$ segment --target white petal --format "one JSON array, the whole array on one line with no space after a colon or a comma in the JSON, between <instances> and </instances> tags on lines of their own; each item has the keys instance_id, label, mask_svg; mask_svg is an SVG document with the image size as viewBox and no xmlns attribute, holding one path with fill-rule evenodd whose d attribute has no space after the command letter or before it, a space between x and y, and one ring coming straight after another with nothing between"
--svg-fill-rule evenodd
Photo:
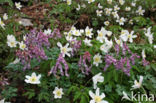
<instances>
[{"instance_id":1,"label":"white petal","mask_svg":"<svg viewBox=\"0 0 156 103\"><path fill-rule=\"evenodd\" d=\"M98 87L96 90L96 95L99 96L100 94L100 89Z\"/></svg>"},{"instance_id":2,"label":"white petal","mask_svg":"<svg viewBox=\"0 0 156 103\"><path fill-rule=\"evenodd\" d=\"M60 46L58 47L62 48L62 44L59 42L58 41L57 46Z\"/></svg>"},{"instance_id":3,"label":"white petal","mask_svg":"<svg viewBox=\"0 0 156 103\"><path fill-rule=\"evenodd\" d=\"M140 76L140 78L139 83L142 84L143 78L143 76Z\"/></svg>"},{"instance_id":4,"label":"white petal","mask_svg":"<svg viewBox=\"0 0 156 103\"><path fill-rule=\"evenodd\" d=\"M94 98L95 96L95 94L91 91L89 91L89 94L91 98Z\"/></svg>"}]
</instances>

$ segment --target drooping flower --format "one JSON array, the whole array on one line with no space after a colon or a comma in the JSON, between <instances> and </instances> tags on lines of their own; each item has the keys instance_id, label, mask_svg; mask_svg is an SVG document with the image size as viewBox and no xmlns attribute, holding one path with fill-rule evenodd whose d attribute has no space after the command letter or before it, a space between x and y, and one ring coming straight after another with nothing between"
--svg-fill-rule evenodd
<instances>
[{"instance_id":1,"label":"drooping flower","mask_svg":"<svg viewBox=\"0 0 156 103\"><path fill-rule=\"evenodd\" d=\"M103 92L100 96L100 90L101 89L97 88L95 94L91 91L89 91L89 94L92 99L91 101L90 99L90 103L109 103L106 101L102 99L105 98L105 94Z\"/></svg>"},{"instance_id":2,"label":"drooping flower","mask_svg":"<svg viewBox=\"0 0 156 103\"><path fill-rule=\"evenodd\" d=\"M55 87L54 92L53 90L54 97L55 99L60 98L62 98L62 96L64 93L63 94L63 89L61 88Z\"/></svg>"},{"instance_id":3,"label":"drooping flower","mask_svg":"<svg viewBox=\"0 0 156 103\"><path fill-rule=\"evenodd\" d=\"M98 3L98 8L101 9L103 8L103 5L102 7L100 3Z\"/></svg>"},{"instance_id":4,"label":"drooping flower","mask_svg":"<svg viewBox=\"0 0 156 103\"><path fill-rule=\"evenodd\" d=\"M12 47L16 47L17 43L18 43L13 35L7 35L7 42L8 46L12 48Z\"/></svg>"},{"instance_id":5,"label":"drooping flower","mask_svg":"<svg viewBox=\"0 0 156 103\"><path fill-rule=\"evenodd\" d=\"M81 9L80 4L77 5L79 6L75 9L78 11Z\"/></svg>"},{"instance_id":6,"label":"drooping flower","mask_svg":"<svg viewBox=\"0 0 156 103\"><path fill-rule=\"evenodd\" d=\"M102 63L101 56L99 53L97 54L93 57L93 64L97 66L100 64L98 63Z\"/></svg>"},{"instance_id":7,"label":"drooping flower","mask_svg":"<svg viewBox=\"0 0 156 103\"><path fill-rule=\"evenodd\" d=\"M15 4L16 8L20 10L22 6L20 2L17 3L16 1Z\"/></svg>"},{"instance_id":8,"label":"drooping flower","mask_svg":"<svg viewBox=\"0 0 156 103\"><path fill-rule=\"evenodd\" d=\"M148 37L148 40L151 45L153 42L154 37L153 39L153 33L151 33L151 27L150 27L145 31L147 32L144 32L146 37Z\"/></svg>"},{"instance_id":9,"label":"drooping flower","mask_svg":"<svg viewBox=\"0 0 156 103\"><path fill-rule=\"evenodd\" d=\"M40 75L39 73L38 77L34 71L31 75L32 76L27 75L24 77L26 77L25 81L26 83L35 84L40 84L41 73Z\"/></svg>"},{"instance_id":10,"label":"drooping flower","mask_svg":"<svg viewBox=\"0 0 156 103\"><path fill-rule=\"evenodd\" d=\"M134 82L134 86L133 84L132 89L137 89L141 87L142 85L143 80L143 76L140 76L139 83L136 79Z\"/></svg>"},{"instance_id":11,"label":"drooping flower","mask_svg":"<svg viewBox=\"0 0 156 103\"><path fill-rule=\"evenodd\" d=\"M104 81L104 77L100 75L103 73L100 73L96 74L96 75L92 77L93 83L93 88L96 89L97 87L97 83L100 82L102 83Z\"/></svg>"},{"instance_id":12,"label":"drooping flower","mask_svg":"<svg viewBox=\"0 0 156 103\"><path fill-rule=\"evenodd\" d=\"M147 66L149 63L146 59L145 49L143 49L141 55L142 53L142 62L143 66Z\"/></svg>"},{"instance_id":13,"label":"drooping flower","mask_svg":"<svg viewBox=\"0 0 156 103\"><path fill-rule=\"evenodd\" d=\"M64 58L66 54L69 58L70 56L69 52L72 51L72 48L68 48L69 44L68 42L65 46L61 46L63 45L59 42L57 44L60 48L61 52Z\"/></svg>"}]
</instances>

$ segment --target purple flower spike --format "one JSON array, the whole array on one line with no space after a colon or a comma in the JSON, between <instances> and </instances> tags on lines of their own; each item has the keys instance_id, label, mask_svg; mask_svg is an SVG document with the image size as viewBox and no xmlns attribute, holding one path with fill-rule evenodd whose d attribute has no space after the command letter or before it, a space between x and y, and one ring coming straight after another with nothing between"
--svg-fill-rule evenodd
<instances>
[{"instance_id":1,"label":"purple flower spike","mask_svg":"<svg viewBox=\"0 0 156 103\"><path fill-rule=\"evenodd\" d=\"M50 75L52 72L55 76L56 75L58 68L60 71L62 76L65 74L67 77L68 76L69 76L68 72L69 68L67 63L63 57L63 56L61 53L58 58L55 66L51 68L51 69L48 75ZM63 72L63 66L62 68L63 63L64 65L65 72L64 74L64 70Z\"/></svg>"},{"instance_id":2,"label":"purple flower spike","mask_svg":"<svg viewBox=\"0 0 156 103\"><path fill-rule=\"evenodd\" d=\"M87 51L86 51L83 56L83 60L81 56L80 57L80 61L79 59L78 65L82 72L83 73L87 75L89 75L90 70L91 72L92 65L88 66L87 63L91 63L91 54Z\"/></svg>"}]
</instances>

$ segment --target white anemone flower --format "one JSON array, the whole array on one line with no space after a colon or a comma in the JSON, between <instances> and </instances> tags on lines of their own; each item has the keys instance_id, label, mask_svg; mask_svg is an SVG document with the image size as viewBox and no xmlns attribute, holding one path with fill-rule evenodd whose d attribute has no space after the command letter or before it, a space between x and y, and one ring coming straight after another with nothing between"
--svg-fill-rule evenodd
<instances>
[{"instance_id":1,"label":"white anemone flower","mask_svg":"<svg viewBox=\"0 0 156 103\"><path fill-rule=\"evenodd\" d=\"M73 30L73 35L76 36L81 36L84 31L83 30L79 30L75 29L77 30Z\"/></svg>"},{"instance_id":2,"label":"white anemone flower","mask_svg":"<svg viewBox=\"0 0 156 103\"><path fill-rule=\"evenodd\" d=\"M126 6L125 11L130 11L131 9L131 7L127 7Z\"/></svg>"},{"instance_id":3,"label":"white anemone flower","mask_svg":"<svg viewBox=\"0 0 156 103\"><path fill-rule=\"evenodd\" d=\"M121 47L123 46L123 41L120 39L122 38L118 39L115 37L113 38L115 38L115 42Z\"/></svg>"},{"instance_id":4,"label":"white anemone flower","mask_svg":"<svg viewBox=\"0 0 156 103\"><path fill-rule=\"evenodd\" d=\"M101 42L102 44L103 42L104 41L106 37L107 31L103 26L101 29L102 30L97 30L98 35L96 39L97 40Z\"/></svg>"},{"instance_id":5,"label":"white anemone flower","mask_svg":"<svg viewBox=\"0 0 156 103\"><path fill-rule=\"evenodd\" d=\"M83 40L85 44L85 45L90 46L92 46L91 42L92 41L86 38L84 39L86 40Z\"/></svg>"},{"instance_id":6,"label":"white anemone flower","mask_svg":"<svg viewBox=\"0 0 156 103\"><path fill-rule=\"evenodd\" d=\"M105 21L104 23L107 27L110 23L109 21Z\"/></svg>"},{"instance_id":7,"label":"white anemone flower","mask_svg":"<svg viewBox=\"0 0 156 103\"><path fill-rule=\"evenodd\" d=\"M125 42L129 41L128 40L129 31L127 30L122 30L121 33L120 38Z\"/></svg>"},{"instance_id":8,"label":"white anemone flower","mask_svg":"<svg viewBox=\"0 0 156 103\"><path fill-rule=\"evenodd\" d=\"M20 42L19 43L19 47L22 51L23 50L26 48L26 44L22 43L24 42L22 41Z\"/></svg>"},{"instance_id":9,"label":"white anemone flower","mask_svg":"<svg viewBox=\"0 0 156 103\"><path fill-rule=\"evenodd\" d=\"M40 84L41 73L40 75L39 73L38 77L34 71L31 75L32 76L27 75L24 77L26 77L25 81L26 83L35 84Z\"/></svg>"},{"instance_id":10,"label":"white anemone flower","mask_svg":"<svg viewBox=\"0 0 156 103\"><path fill-rule=\"evenodd\" d=\"M127 94L127 93L123 91L123 96L121 100L126 99L126 100L130 100L130 99Z\"/></svg>"},{"instance_id":11,"label":"white anemone flower","mask_svg":"<svg viewBox=\"0 0 156 103\"><path fill-rule=\"evenodd\" d=\"M97 16L102 16L103 11L101 10L96 10Z\"/></svg>"},{"instance_id":12,"label":"white anemone flower","mask_svg":"<svg viewBox=\"0 0 156 103\"><path fill-rule=\"evenodd\" d=\"M85 30L85 35L90 38L92 38L93 32L92 34L93 29L91 27L91 29L87 26Z\"/></svg>"},{"instance_id":13,"label":"white anemone flower","mask_svg":"<svg viewBox=\"0 0 156 103\"><path fill-rule=\"evenodd\" d=\"M120 6L119 8L118 5L115 5L114 7L114 11L116 11L120 10Z\"/></svg>"},{"instance_id":14,"label":"white anemone flower","mask_svg":"<svg viewBox=\"0 0 156 103\"><path fill-rule=\"evenodd\" d=\"M97 87L97 83L100 82L102 83L104 81L104 77L100 75L103 73L100 73L96 74L96 75L92 77L93 83L93 88L96 89Z\"/></svg>"},{"instance_id":15,"label":"white anemone flower","mask_svg":"<svg viewBox=\"0 0 156 103\"><path fill-rule=\"evenodd\" d=\"M107 36L109 36L109 38L112 34L112 32L111 31L107 31Z\"/></svg>"},{"instance_id":16,"label":"white anemone flower","mask_svg":"<svg viewBox=\"0 0 156 103\"><path fill-rule=\"evenodd\" d=\"M126 19L124 17L120 17L122 18L116 20L117 23L118 21L119 25L124 25L124 22L126 22Z\"/></svg>"},{"instance_id":17,"label":"white anemone flower","mask_svg":"<svg viewBox=\"0 0 156 103\"><path fill-rule=\"evenodd\" d=\"M140 76L139 83L136 79L134 82L134 86L133 84L132 89L136 89L141 87L142 85L143 80L143 76Z\"/></svg>"},{"instance_id":18,"label":"white anemone flower","mask_svg":"<svg viewBox=\"0 0 156 103\"><path fill-rule=\"evenodd\" d=\"M8 15L5 13L4 12L3 19L6 20L8 19Z\"/></svg>"},{"instance_id":19,"label":"white anemone flower","mask_svg":"<svg viewBox=\"0 0 156 103\"><path fill-rule=\"evenodd\" d=\"M0 17L0 25L4 30L5 28L4 27L5 25L3 21L2 21Z\"/></svg>"},{"instance_id":20,"label":"white anemone flower","mask_svg":"<svg viewBox=\"0 0 156 103\"><path fill-rule=\"evenodd\" d=\"M96 54L93 58L93 64L97 66L100 64L98 63L102 63L101 57L102 56L98 54L100 53Z\"/></svg>"},{"instance_id":21,"label":"white anemone flower","mask_svg":"<svg viewBox=\"0 0 156 103\"><path fill-rule=\"evenodd\" d=\"M112 48L113 44L112 40L108 41L110 40L105 39L105 42L102 46L101 44L100 50L106 53L108 53L108 51Z\"/></svg>"},{"instance_id":22,"label":"white anemone flower","mask_svg":"<svg viewBox=\"0 0 156 103\"><path fill-rule=\"evenodd\" d=\"M109 16L111 14L112 8L106 8L104 9L107 16Z\"/></svg>"},{"instance_id":23,"label":"white anemone flower","mask_svg":"<svg viewBox=\"0 0 156 103\"><path fill-rule=\"evenodd\" d=\"M135 12L138 13L140 15L144 15L145 10L142 10L142 6L139 6L138 10Z\"/></svg>"},{"instance_id":24,"label":"white anemone flower","mask_svg":"<svg viewBox=\"0 0 156 103\"><path fill-rule=\"evenodd\" d=\"M22 6L20 2L17 3L16 1L15 4L16 8L20 10Z\"/></svg>"},{"instance_id":25,"label":"white anemone flower","mask_svg":"<svg viewBox=\"0 0 156 103\"><path fill-rule=\"evenodd\" d=\"M134 31L131 31L130 35L129 33L128 36L129 42L132 43L134 38L138 37L136 36L138 35L133 35L134 33Z\"/></svg>"},{"instance_id":26,"label":"white anemone flower","mask_svg":"<svg viewBox=\"0 0 156 103\"><path fill-rule=\"evenodd\" d=\"M112 0L107 0L108 4L112 4Z\"/></svg>"},{"instance_id":27,"label":"white anemone flower","mask_svg":"<svg viewBox=\"0 0 156 103\"><path fill-rule=\"evenodd\" d=\"M5 99L2 99L1 101L0 99L0 103L12 103L10 102L5 102Z\"/></svg>"},{"instance_id":28,"label":"white anemone flower","mask_svg":"<svg viewBox=\"0 0 156 103\"><path fill-rule=\"evenodd\" d=\"M47 30L44 30L44 34L49 35L52 33L51 29L48 28Z\"/></svg>"},{"instance_id":29,"label":"white anemone flower","mask_svg":"<svg viewBox=\"0 0 156 103\"><path fill-rule=\"evenodd\" d=\"M72 4L72 0L66 0L67 4L67 5L71 5Z\"/></svg>"},{"instance_id":30,"label":"white anemone flower","mask_svg":"<svg viewBox=\"0 0 156 103\"><path fill-rule=\"evenodd\" d=\"M68 48L69 44L68 42L64 47L63 47L61 43L59 42L57 43L58 47L60 47L61 52L64 58L66 54L69 58L70 56L69 52L72 51L72 48Z\"/></svg>"},{"instance_id":31,"label":"white anemone flower","mask_svg":"<svg viewBox=\"0 0 156 103\"><path fill-rule=\"evenodd\" d=\"M120 5L123 5L125 2L125 0L119 0Z\"/></svg>"},{"instance_id":32,"label":"white anemone flower","mask_svg":"<svg viewBox=\"0 0 156 103\"><path fill-rule=\"evenodd\" d=\"M53 92L55 100L57 98L62 98L62 96L64 93L63 94L63 89L61 88L55 87L54 91Z\"/></svg>"},{"instance_id":33,"label":"white anemone flower","mask_svg":"<svg viewBox=\"0 0 156 103\"><path fill-rule=\"evenodd\" d=\"M109 103L106 101L102 99L105 98L105 94L103 92L100 96L100 90L101 89L97 88L95 94L91 91L89 91L89 94L92 99L91 101L90 99L90 103Z\"/></svg>"},{"instance_id":34,"label":"white anemone flower","mask_svg":"<svg viewBox=\"0 0 156 103\"><path fill-rule=\"evenodd\" d=\"M88 2L89 4L95 1L96 0L88 0Z\"/></svg>"},{"instance_id":35,"label":"white anemone flower","mask_svg":"<svg viewBox=\"0 0 156 103\"><path fill-rule=\"evenodd\" d=\"M118 15L117 11L113 12L112 13L113 17L119 19L119 15Z\"/></svg>"},{"instance_id":36,"label":"white anemone flower","mask_svg":"<svg viewBox=\"0 0 156 103\"><path fill-rule=\"evenodd\" d=\"M8 46L12 48L12 47L16 47L17 42L18 43L13 35L8 35L7 38L7 42Z\"/></svg>"}]
</instances>

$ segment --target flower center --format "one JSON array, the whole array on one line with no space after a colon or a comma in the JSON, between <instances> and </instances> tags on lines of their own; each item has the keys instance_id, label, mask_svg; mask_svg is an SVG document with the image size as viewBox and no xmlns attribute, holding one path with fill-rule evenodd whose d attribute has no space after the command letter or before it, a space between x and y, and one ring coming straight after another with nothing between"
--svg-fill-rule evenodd
<instances>
[{"instance_id":1,"label":"flower center","mask_svg":"<svg viewBox=\"0 0 156 103\"><path fill-rule=\"evenodd\" d=\"M15 44L15 42L11 42L11 46L14 46Z\"/></svg>"},{"instance_id":2,"label":"flower center","mask_svg":"<svg viewBox=\"0 0 156 103\"><path fill-rule=\"evenodd\" d=\"M95 62L99 62L100 60L99 56L98 58L97 56L95 59Z\"/></svg>"},{"instance_id":3,"label":"flower center","mask_svg":"<svg viewBox=\"0 0 156 103\"><path fill-rule=\"evenodd\" d=\"M58 90L56 93L57 96L61 96L61 92Z\"/></svg>"},{"instance_id":4,"label":"flower center","mask_svg":"<svg viewBox=\"0 0 156 103\"><path fill-rule=\"evenodd\" d=\"M91 33L88 29L86 33L88 35L90 35Z\"/></svg>"},{"instance_id":5,"label":"flower center","mask_svg":"<svg viewBox=\"0 0 156 103\"><path fill-rule=\"evenodd\" d=\"M32 77L30 80L32 82L34 82L38 79L36 77Z\"/></svg>"},{"instance_id":6,"label":"flower center","mask_svg":"<svg viewBox=\"0 0 156 103\"><path fill-rule=\"evenodd\" d=\"M25 44L24 44L20 47L24 49L26 46Z\"/></svg>"},{"instance_id":7,"label":"flower center","mask_svg":"<svg viewBox=\"0 0 156 103\"><path fill-rule=\"evenodd\" d=\"M63 47L62 50L63 53L66 53L67 52L67 48Z\"/></svg>"},{"instance_id":8,"label":"flower center","mask_svg":"<svg viewBox=\"0 0 156 103\"><path fill-rule=\"evenodd\" d=\"M95 100L96 103L101 102L101 100L102 100L100 96L95 96L94 100Z\"/></svg>"},{"instance_id":9,"label":"flower center","mask_svg":"<svg viewBox=\"0 0 156 103\"><path fill-rule=\"evenodd\" d=\"M99 37L103 37L103 34L101 33L99 33Z\"/></svg>"}]
</instances>

